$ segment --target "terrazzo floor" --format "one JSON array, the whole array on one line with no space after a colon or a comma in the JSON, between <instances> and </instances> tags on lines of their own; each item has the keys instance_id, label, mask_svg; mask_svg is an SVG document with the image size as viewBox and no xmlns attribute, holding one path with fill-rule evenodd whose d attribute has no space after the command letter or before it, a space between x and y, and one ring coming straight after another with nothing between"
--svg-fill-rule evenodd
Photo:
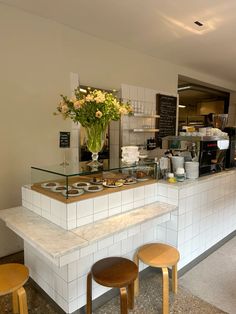
<instances>
[{"instance_id":1,"label":"terrazzo floor","mask_svg":"<svg viewBox=\"0 0 236 314\"><path fill-rule=\"evenodd\" d=\"M135 301L135 307L133 311L129 311L130 314L155 314L162 313L161 297L162 293L161 286L161 275L153 269L141 280L140 293L139 297ZM193 295L186 289L180 286L176 297L170 292L170 314L178 313L195 314L222 314L227 313L220 310L212 305ZM64 312L57 307L50 299L36 289L31 280L25 285L28 301L29 314L35 313L36 314L60 314ZM97 314L119 314L119 297L115 297L92 313ZM0 297L0 314L12 313L11 302L11 295ZM11 262L16 262L23 263L23 252L0 259L0 264Z\"/></svg>"}]
</instances>

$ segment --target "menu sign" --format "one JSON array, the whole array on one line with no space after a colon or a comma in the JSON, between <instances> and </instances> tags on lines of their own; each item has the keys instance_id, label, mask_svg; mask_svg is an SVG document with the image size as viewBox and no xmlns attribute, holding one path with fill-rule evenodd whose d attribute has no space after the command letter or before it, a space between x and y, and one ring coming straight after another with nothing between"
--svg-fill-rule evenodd
<instances>
[{"instance_id":1,"label":"menu sign","mask_svg":"<svg viewBox=\"0 0 236 314\"><path fill-rule=\"evenodd\" d=\"M60 148L70 148L70 132L60 132L59 145Z\"/></svg>"},{"instance_id":2,"label":"menu sign","mask_svg":"<svg viewBox=\"0 0 236 314\"><path fill-rule=\"evenodd\" d=\"M176 135L176 125L177 105L177 97L160 94L156 94L156 98L157 114L161 115L158 121L159 129L158 137L161 138L166 136L175 135Z\"/></svg>"}]
</instances>

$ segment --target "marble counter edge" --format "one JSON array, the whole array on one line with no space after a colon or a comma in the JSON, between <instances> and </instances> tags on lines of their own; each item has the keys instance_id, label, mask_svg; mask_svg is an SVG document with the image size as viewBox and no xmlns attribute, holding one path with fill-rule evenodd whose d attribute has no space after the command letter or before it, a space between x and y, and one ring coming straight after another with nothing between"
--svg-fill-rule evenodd
<instances>
[{"instance_id":1,"label":"marble counter edge","mask_svg":"<svg viewBox=\"0 0 236 314\"><path fill-rule=\"evenodd\" d=\"M0 210L0 218L5 222L7 227L13 231L23 239L41 252L45 256L54 262L61 257L77 250L88 245L88 242L77 235L60 227L44 218L38 215L24 207L20 206L3 210ZM61 239L58 241L48 241L54 237L55 240ZM62 242L62 236L66 236L65 237ZM58 246L61 245L62 249ZM55 242L56 246L53 246Z\"/></svg>"},{"instance_id":2,"label":"marble counter edge","mask_svg":"<svg viewBox=\"0 0 236 314\"><path fill-rule=\"evenodd\" d=\"M177 209L177 206L159 202L155 202L136 209L105 219L95 223L67 231L56 225L48 221L44 218L23 207L18 207L2 210L0 210L0 219L2 219L10 229L39 251L43 255L56 264L60 265L60 259L64 256L75 253L82 248L102 239L136 226L136 225L141 224L169 213ZM54 237L55 241L48 241L48 239L53 239ZM65 236L64 240L62 236Z\"/></svg>"},{"instance_id":3,"label":"marble counter edge","mask_svg":"<svg viewBox=\"0 0 236 314\"><path fill-rule=\"evenodd\" d=\"M136 225L144 223L152 219L157 218L164 215L169 213L177 209L177 206L157 201L125 213L120 214L103 220L95 223L92 225L87 225L71 230L74 233L83 238L87 240L90 244L96 241L102 240L104 238L110 235L110 236L128 229L136 226Z\"/></svg>"}]
</instances>

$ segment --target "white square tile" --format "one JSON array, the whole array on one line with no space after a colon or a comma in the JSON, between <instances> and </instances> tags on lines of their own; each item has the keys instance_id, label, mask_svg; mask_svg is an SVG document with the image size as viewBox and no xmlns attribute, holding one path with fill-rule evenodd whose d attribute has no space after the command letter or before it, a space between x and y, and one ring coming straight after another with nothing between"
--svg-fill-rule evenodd
<instances>
[{"instance_id":1,"label":"white square tile","mask_svg":"<svg viewBox=\"0 0 236 314\"><path fill-rule=\"evenodd\" d=\"M93 255L93 253L92 253L83 257L79 257L81 258L77 261L77 273L79 277L83 275L88 273L90 269L94 262Z\"/></svg>"},{"instance_id":2,"label":"white square tile","mask_svg":"<svg viewBox=\"0 0 236 314\"><path fill-rule=\"evenodd\" d=\"M87 297L86 296L85 291L86 293L86 288L87 276L83 276L79 278L78 277L77 283L78 287L77 285L77 295L80 296L85 295L82 297ZM85 303L86 305L86 298L84 300L84 304L83 302L82 307Z\"/></svg>"},{"instance_id":3,"label":"white square tile","mask_svg":"<svg viewBox=\"0 0 236 314\"><path fill-rule=\"evenodd\" d=\"M112 216L119 214L122 212L122 209L120 205L119 207L117 207L109 209L109 217Z\"/></svg>"},{"instance_id":4,"label":"white square tile","mask_svg":"<svg viewBox=\"0 0 236 314\"><path fill-rule=\"evenodd\" d=\"M145 200L144 199L140 199L142 200L134 201L133 206L134 210L136 208L143 207L145 204Z\"/></svg>"},{"instance_id":5,"label":"white square tile","mask_svg":"<svg viewBox=\"0 0 236 314\"><path fill-rule=\"evenodd\" d=\"M32 203L32 190L27 188L26 187L25 194L25 201L29 202L27 203Z\"/></svg>"},{"instance_id":6,"label":"white square tile","mask_svg":"<svg viewBox=\"0 0 236 314\"><path fill-rule=\"evenodd\" d=\"M134 188L133 193L134 198L134 202L139 201L144 199L144 187L137 187L139 188Z\"/></svg>"},{"instance_id":7,"label":"white square tile","mask_svg":"<svg viewBox=\"0 0 236 314\"><path fill-rule=\"evenodd\" d=\"M128 237L134 236L135 235L139 233L140 233L140 225L136 225L138 226L135 226L131 228L130 227L127 231L128 233Z\"/></svg>"},{"instance_id":8,"label":"white square tile","mask_svg":"<svg viewBox=\"0 0 236 314\"><path fill-rule=\"evenodd\" d=\"M121 206L121 192L117 192L115 193L109 194L109 209L112 208Z\"/></svg>"},{"instance_id":9,"label":"white square tile","mask_svg":"<svg viewBox=\"0 0 236 314\"><path fill-rule=\"evenodd\" d=\"M75 261L73 262L68 264L68 281L72 281L76 279L77 277L77 261Z\"/></svg>"},{"instance_id":10,"label":"white square tile","mask_svg":"<svg viewBox=\"0 0 236 314\"><path fill-rule=\"evenodd\" d=\"M82 217L84 217L88 216L93 215L93 211L94 205L93 199L88 199L86 200L85 200L77 202L77 220Z\"/></svg>"},{"instance_id":11,"label":"white square tile","mask_svg":"<svg viewBox=\"0 0 236 314\"><path fill-rule=\"evenodd\" d=\"M87 255L91 254L97 251L97 242L94 243L89 245L83 248L81 248L80 252L80 256L83 257Z\"/></svg>"},{"instance_id":12,"label":"white square tile","mask_svg":"<svg viewBox=\"0 0 236 314\"><path fill-rule=\"evenodd\" d=\"M173 200L178 200L178 189L173 188L169 187L168 188L168 198L175 199Z\"/></svg>"},{"instance_id":13,"label":"white square tile","mask_svg":"<svg viewBox=\"0 0 236 314\"><path fill-rule=\"evenodd\" d=\"M108 209L103 211L102 211L94 214L94 222L100 220L104 219L108 217Z\"/></svg>"},{"instance_id":14,"label":"white square tile","mask_svg":"<svg viewBox=\"0 0 236 314\"><path fill-rule=\"evenodd\" d=\"M120 192L122 193L122 205L126 204L133 203L134 199L134 194L133 189L131 189L129 190Z\"/></svg>"},{"instance_id":15,"label":"white square tile","mask_svg":"<svg viewBox=\"0 0 236 314\"><path fill-rule=\"evenodd\" d=\"M34 206L41 207L41 194L37 192L33 191L32 192L32 202Z\"/></svg>"},{"instance_id":16,"label":"white square tile","mask_svg":"<svg viewBox=\"0 0 236 314\"><path fill-rule=\"evenodd\" d=\"M132 251L133 247L132 244L132 240L129 238L127 239L122 240L121 247L121 251L122 255L127 253L131 251Z\"/></svg>"},{"instance_id":17,"label":"white square tile","mask_svg":"<svg viewBox=\"0 0 236 314\"><path fill-rule=\"evenodd\" d=\"M127 239L128 233L127 235L127 230L125 230L123 231L118 233L114 235L114 243L116 243L125 239Z\"/></svg>"},{"instance_id":18,"label":"white square tile","mask_svg":"<svg viewBox=\"0 0 236 314\"><path fill-rule=\"evenodd\" d=\"M41 207L43 211L46 211L50 213L51 209L51 199L48 197L44 195L41 195Z\"/></svg>"},{"instance_id":19,"label":"white square tile","mask_svg":"<svg viewBox=\"0 0 236 314\"><path fill-rule=\"evenodd\" d=\"M67 230L71 230L77 227L77 221L75 220L69 220L71 221L67 221Z\"/></svg>"},{"instance_id":20,"label":"white square tile","mask_svg":"<svg viewBox=\"0 0 236 314\"><path fill-rule=\"evenodd\" d=\"M108 210L108 195L104 196L102 196L94 198L94 214L97 213L101 212L102 211Z\"/></svg>"},{"instance_id":21,"label":"white square tile","mask_svg":"<svg viewBox=\"0 0 236 314\"><path fill-rule=\"evenodd\" d=\"M168 195L168 189L167 185L159 184L158 185L158 191L160 196L167 197Z\"/></svg>"},{"instance_id":22,"label":"white square tile","mask_svg":"<svg viewBox=\"0 0 236 314\"><path fill-rule=\"evenodd\" d=\"M128 204L123 204L122 207L122 212L126 212L132 210L134 205L132 204L134 203L130 203Z\"/></svg>"},{"instance_id":23,"label":"white square tile","mask_svg":"<svg viewBox=\"0 0 236 314\"><path fill-rule=\"evenodd\" d=\"M100 250L104 248L112 245L114 241L113 236L106 238L98 241L98 250Z\"/></svg>"},{"instance_id":24,"label":"white square tile","mask_svg":"<svg viewBox=\"0 0 236 314\"><path fill-rule=\"evenodd\" d=\"M117 242L119 243L116 243L112 245L109 247L108 248L108 255L111 256L120 256L121 254L121 242Z\"/></svg>"},{"instance_id":25,"label":"white square tile","mask_svg":"<svg viewBox=\"0 0 236 314\"><path fill-rule=\"evenodd\" d=\"M94 217L95 216L91 215L90 216L78 218L77 221L76 226L77 224L77 228L78 227L89 224L93 222Z\"/></svg>"},{"instance_id":26,"label":"white square tile","mask_svg":"<svg viewBox=\"0 0 236 314\"><path fill-rule=\"evenodd\" d=\"M94 253L94 263L97 262L97 261L107 257L108 255L108 249L107 247L102 249Z\"/></svg>"},{"instance_id":27,"label":"white square tile","mask_svg":"<svg viewBox=\"0 0 236 314\"><path fill-rule=\"evenodd\" d=\"M71 204L67 204L67 220L76 220L76 203L69 203Z\"/></svg>"},{"instance_id":28,"label":"white square tile","mask_svg":"<svg viewBox=\"0 0 236 314\"><path fill-rule=\"evenodd\" d=\"M145 190L144 192L145 198L150 198L155 197L155 184L152 184L145 186Z\"/></svg>"},{"instance_id":29,"label":"white square tile","mask_svg":"<svg viewBox=\"0 0 236 314\"><path fill-rule=\"evenodd\" d=\"M51 200L51 215L57 218L61 219L66 220L66 204L63 203L55 200Z\"/></svg>"}]
</instances>

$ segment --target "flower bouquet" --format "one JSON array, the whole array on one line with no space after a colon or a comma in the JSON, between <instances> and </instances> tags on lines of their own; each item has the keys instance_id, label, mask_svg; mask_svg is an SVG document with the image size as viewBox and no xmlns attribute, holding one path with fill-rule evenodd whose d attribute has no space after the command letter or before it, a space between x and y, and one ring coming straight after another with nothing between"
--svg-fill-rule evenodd
<instances>
[{"instance_id":1,"label":"flower bouquet","mask_svg":"<svg viewBox=\"0 0 236 314\"><path fill-rule=\"evenodd\" d=\"M81 91L78 87L75 91L75 97L69 98L61 94L62 100L57 107L57 111L65 118L71 118L76 123L80 123L85 128L87 136L87 145L88 149L92 154L92 161L89 165L94 167L102 165L98 161L98 154L101 150L104 144L106 131L108 125L111 120L119 120L122 114L128 115L132 115L132 108L129 103L123 103L119 101L114 94L105 91L88 89Z\"/></svg>"}]
</instances>

